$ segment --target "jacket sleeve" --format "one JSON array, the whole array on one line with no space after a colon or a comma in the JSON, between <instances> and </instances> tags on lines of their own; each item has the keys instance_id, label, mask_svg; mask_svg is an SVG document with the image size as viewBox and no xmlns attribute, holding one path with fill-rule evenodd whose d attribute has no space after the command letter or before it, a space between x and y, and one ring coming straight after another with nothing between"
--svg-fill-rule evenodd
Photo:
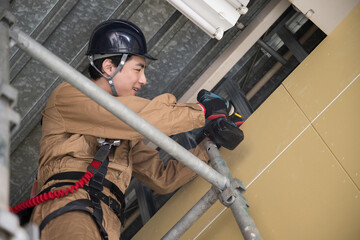
<instances>
[{"instance_id":1,"label":"jacket sleeve","mask_svg":"<svg viewBox=\"0 0 360 240\"><path fill-rule=\"evenodd\" d=\"M141 139L143 136L102 107L69 84L64 84L53 93L46 108L43 112L44 120L52 121L53 126L52 131L53 134L55 128L60 126L59 131L83 134L107 138L115 139L119 138L129 140ZM203 111L199 105L191 103L187 104L181 104L176 102L176 98L170 94L164 94L150 100L134 96L124 97L117 97L115 98L135 112L151 124L167 135L172 135L204 126L205 122Z\"/></svg>"},{"instance_id":2,"label":"jacket sleeve","mask_svg":"<svg viewBox=\"0 0 360 240\"><path fill-rule=\"evenodd\" d=\"M133 176L147 186L160 194L171 193L194 178L197 174L181 163L176 160L170 160L166 166L162 162L159 158L159 152L143 144L140 140L133 148ZM195 148L190 150L193 154L208 164L209 158L202 143L201 143Z\"/></svg>"}]
</instances>

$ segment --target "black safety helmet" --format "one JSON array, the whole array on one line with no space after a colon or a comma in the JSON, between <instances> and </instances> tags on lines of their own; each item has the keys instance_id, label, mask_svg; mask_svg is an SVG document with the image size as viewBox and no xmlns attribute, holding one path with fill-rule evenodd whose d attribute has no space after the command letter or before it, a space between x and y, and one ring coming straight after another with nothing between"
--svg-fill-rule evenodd
<instances>
[{"instance_id":1,"label":"black safety helmet","mask_svg":"<svg viewBox=\"0 0 360 240\"><path fill-rule=\"evenodd\" d=\"M90 64L95 70L107 80L110 86L113 96L118 96L114 83L113 78L123 67L129 55L135 55L150 59L151 60L157 60L148 54L147 53L147 49L145 37L141 30L134 24L128 21L117 19L111 19L99 24L92 33L89 42L88 49L86 54L89 58ZM112 76L105 76L100 69L95 66L94 61L98 59L112 57L110 56L122 55L121 60L114 72Z\"/></svg>"},{"instance_id":2,"label":"black safety helmet","mask_svg":"<svg viewBox=\"0 0 360 240\"><path fill-rule=\"evenodd\" d=\"M119 19L112 19L104 22L98 25L93 31L89 41L88 49L86 55L90 56L106 54L118 54L120 55L125 53L130 55L134 55L141 56L147 58L151 60L156 60L155 58L147 54L147 48L146 41L144 35L140 29L134 24L128 21Z\"/></svg>"}]
</instances>

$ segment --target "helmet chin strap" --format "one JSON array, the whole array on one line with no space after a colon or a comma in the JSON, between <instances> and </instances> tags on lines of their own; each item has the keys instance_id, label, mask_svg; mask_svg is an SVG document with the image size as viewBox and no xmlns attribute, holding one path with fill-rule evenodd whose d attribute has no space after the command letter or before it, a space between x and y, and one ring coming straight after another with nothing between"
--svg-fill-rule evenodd
<instances>
[{"instance_id":1,"label":"helmet chin strap","mask_svg":"<svg viewBox=\"0 0 360 240\"><path fill-rule=\"evenodd\" d=\"M112 75L112 76L109 77L104 75L95 65L93 61L94 61L93 56L88 56L91 66L93 66L97 72L99 72L108 82L110 86L113 96L118 96L117 92L114 85L113 78L120 70L121 72L121 70L125 63L128 56L128 54L123 54L121 60L119 64Z\"/></svg>"}]
</instances>

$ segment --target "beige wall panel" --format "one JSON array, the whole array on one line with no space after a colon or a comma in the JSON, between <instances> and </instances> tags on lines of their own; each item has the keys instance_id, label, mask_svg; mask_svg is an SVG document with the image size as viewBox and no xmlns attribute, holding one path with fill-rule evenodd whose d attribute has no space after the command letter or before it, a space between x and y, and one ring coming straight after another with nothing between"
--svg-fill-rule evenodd
<instances>
[{"instance_id":1,"label":"beige wall panel","mask_svg":"<svg viewBox=\"0 0 360 240\"><path fill-rule=\"evenodd\" d=\"M337 27L294 71L283 83L295 100L311 121L357 76L360 71L360 4L358 4L342 22Z\"/></svg>"},{"instance_id":2,"label":"beige wall panel","mask_svg":"<svg viewBox=\"0 0 360 240\"><path fill-rule=\"evenodd\" d=\"M252 114L242 127L245 135L245 139L237 148L232 151L225 149L221 149L221 154L226 161L234 177L241 179L244 183L247 186L284 150L298 135L308 124L308 121L283 86L280 86L260 107L257 111Z\"/></svg>"},{"instance_id":3,"label":"beige wall panel","mask_svg":"<svg viewBox=\"0 0 360 240\"><path fill-rule=\"evenodd\" d=\"M132 238L133 240L154 239L160 239L172 228L176 223L206 192L210 189L211 185L201 178L199 176L191 182L185 185L166 203L136 235ZM214 216L214 214L210 216L210 220L217 215L216 211ZM202 226L201 225L197 231L201 231ZM197 226L191 226L194 228ZM199 225L198 221L196 224Z\"/></svg>"},{"instance_id":4,"label":"beige wall panel","mask_svg":"<svg viewBox=\"0 0 360 240\"><path fill-rule=\"evenodd\" d=\"M289 239L294 240L314 239L319 240L336 240L340 239L355 240L360 239L360 195L358 190L335 158L313 128L309 127L250 187L245 195L251 205L250 209L263 238L267 240ZM242 239L237 237L239 232L230 210L226 210L223 214L214 221L210 228L206 229L198 239Z\"/></svg>"},{"instance_id":5,"label":"beige wall panel","mask_svg":"<svg viewBox=\"0 0 360 240\"><path fill-rule=\"evenodd\" d=\"M353 180L360 190L360 77L354 79L352 83L324 112L319 118L314 121L315 128L343 167Z\"/></svg>"}]
</instances>

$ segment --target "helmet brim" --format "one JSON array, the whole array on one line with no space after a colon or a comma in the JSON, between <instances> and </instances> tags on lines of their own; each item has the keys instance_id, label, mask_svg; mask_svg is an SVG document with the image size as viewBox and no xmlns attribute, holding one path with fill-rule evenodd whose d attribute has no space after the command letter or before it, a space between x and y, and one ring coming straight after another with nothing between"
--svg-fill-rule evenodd
<instances>
[{"instance_id":1,"label":"helmet brim","mask_svg":"<svg viewBox=\"0 0 360 240\"><path fill-rule=\"evenodd\" d=\"M150 60L154 60L154 61L158 59L156 58L155 58L148 54L143 54L145 55L141 55Z\"/></svg>"}]
</instances>

